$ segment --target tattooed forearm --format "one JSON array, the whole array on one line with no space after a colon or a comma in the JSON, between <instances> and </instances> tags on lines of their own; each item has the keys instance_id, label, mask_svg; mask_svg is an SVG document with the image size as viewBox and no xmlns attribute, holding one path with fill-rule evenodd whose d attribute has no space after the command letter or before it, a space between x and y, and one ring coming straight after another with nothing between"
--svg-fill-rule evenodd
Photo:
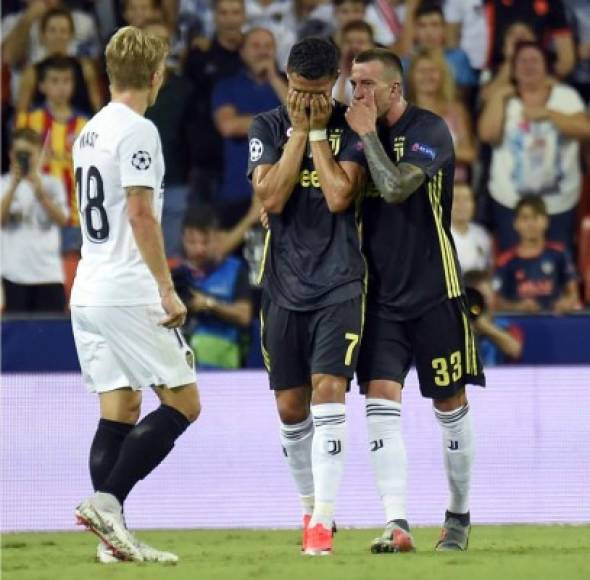
<instances>
[{"instance_id":1,"label":"tattooed forearm","mask_svg":"<svg viewBox=\"0 0 590 580\"><path fill-rule=\"evenodd\" d=\"M396 166L387 155L376 133L372 132L361 137L364 145L364 149L373 182L383 198L389 203L402 203L423 183L425 176L421 169L410 164L402 163Z\"/></svg>"}]
</instances>

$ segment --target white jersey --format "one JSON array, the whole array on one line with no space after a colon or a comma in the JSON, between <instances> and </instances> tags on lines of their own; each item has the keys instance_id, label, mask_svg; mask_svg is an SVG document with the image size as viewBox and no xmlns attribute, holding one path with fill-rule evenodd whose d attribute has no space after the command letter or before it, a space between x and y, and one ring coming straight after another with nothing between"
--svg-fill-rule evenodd
<instances>
[{"instance_id":1,"label":"white jersey","mask_svg":"<svg viewBox=\"0 0 590 580\"><path fill-rule=\"evenodd\" d=\"M71 304L79 306L128 306L160 303L157 285L142 257L136 244L128 217L126 188L136 186L152 188L154 212L160 221L162 210L162 191L164 172L164 162L159 134L154 124L122 103L111 102L94 116L85 126L73 146L73 158L81 226L83 232L82 257L78 267L71 295Z\"/></svg>"}]
</instances>

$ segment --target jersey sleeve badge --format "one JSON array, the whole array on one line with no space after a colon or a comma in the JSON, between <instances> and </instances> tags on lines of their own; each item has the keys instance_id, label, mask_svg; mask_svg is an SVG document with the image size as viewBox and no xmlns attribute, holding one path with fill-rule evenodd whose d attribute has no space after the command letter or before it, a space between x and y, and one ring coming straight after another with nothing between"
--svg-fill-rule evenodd
<instances>
[{"instance_id":1,"label":"jersey sleeve badge","mask_svg":"<svg viewBox=\"0 0 590 580\"><path fill-rule=\"evenodd\" d=\"M133 154L131 161L132 166L138 170L147 170L151 165L152 159L148 151L140 150Z\"/></svg>"}]
</instances>

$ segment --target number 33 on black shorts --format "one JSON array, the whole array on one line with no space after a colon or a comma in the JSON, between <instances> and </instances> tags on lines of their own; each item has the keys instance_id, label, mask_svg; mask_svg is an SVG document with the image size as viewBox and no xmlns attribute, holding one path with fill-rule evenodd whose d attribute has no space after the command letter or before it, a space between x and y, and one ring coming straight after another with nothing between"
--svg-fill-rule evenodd
<instances>
[{"instance_id":1,"label":"number 33 on black shorts","mask_svg":"<svg viewBox=\"0 0 590 580\"><path fill-rule=\"evenodd\" d=\"M265 293L262 300L261 313L261 326L263 358L268 371L271 389L276 390L283 390L311 384L311 374L325 374L344 377L351 380L356 369L361 337L363 314L363 300L361 296L311 311L296 311L283 308L270 300Z\"/></svg>"},{"instance_id":2,"label":"number 33 on black shorts","mask_svg":"<svg viewBox=\"0 0 590 580\"><path fill-rule=\"evenodd\" d=\"M389 320L372 313L368 313L359 359L357 375L360 385L372 380L390 380L403 384L413 360L415 361L422 396L434 399L449 398L464 388L466 384L485 386L485 378L477 346L477 341L470 324L468 312L464 299L460 298L447 300L435 306L416 319L400 321Z\"/></svg>"}]
</instances>

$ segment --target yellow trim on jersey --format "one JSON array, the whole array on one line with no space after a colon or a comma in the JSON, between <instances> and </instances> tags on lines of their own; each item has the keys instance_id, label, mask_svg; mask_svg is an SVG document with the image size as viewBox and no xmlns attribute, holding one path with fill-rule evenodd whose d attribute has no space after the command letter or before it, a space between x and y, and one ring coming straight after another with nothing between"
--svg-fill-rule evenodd
<instances>
[{"instance_id":1,"label":"yellow trim on jersey","mask_svg":"<svg viewBox=\"0 0 590 580\"><path fill-rule=\"evenodd\" d=\"M475 342L475 336L471 324L469 324L470 336L471 347L472 365L472 375L475 376L478 374L477 353Z\"/></svg>"},{"instance_id":2,"label":"yellow trim on jersey","mask_svg":"<svg viewBox=\"0 0 590 580\"><path fill-rule=\"evenodd\" d=\"M263 277L266 263L268 250L270 244L271 232L269 228L266 233L261 264L257 279L257 283L259 286L262 282Z\"/></svg>"},{"instance_id":3,"label":"yellow trim on jersey","mask_svg":"<svg viewBox=\"0 0 590 580\"><path fill-rule=\"evenodd\" d=\"M368 290L368 265L364 254L362 250L363 226L362 215L362 204L364 200L366 189L364 189L363 192L358 195L355 201L355 219L357 226L359 246L359 250L361 254L365 268L365 271L363 279L363 290L361 300L361 338L363 334L366 314L366 302Z\"/></svg>"},{"instance_id":4,"label":"yellow trim on jersey","mask_svg":"<svg viewBox=\"0 0 590 580\"><path fill-rule=\"evenodd\" d=\"M260 336L261 348L264 364L266 369L270 374L271 369L270 356L264 344L264 319L263 310L261 306L259 315L260 317Z\"/></svg>"},{"instance_id":5,"label":"yellow trim on jersey","mask_svg":"<svg viewBox=\"0 0 590 580\"><path fill-rule=\"evenodd\" d=\"M471 340L469 324L466 314L462 312L462 317L464 329L465 343L464 350L465 348L465 370L467 375L471 375L471 355L470 351L471 347Z\"/></svg>"},{"instance_id":6,"label":"yellow trim on jersey","mask_svg":"<svg viewBox=\"0 0 590 580\"><path fill-rule=\"evenodd\" d=\"M459 280L457 267L451 245L442 223L442 207L441 203L442 185L442 170L439 170L433 178L428 184L428 192L439 240L448 298L455 298L461 296L461 286Z\"/></svg>"},{"instance_id":7,"label":"yellow trim on jersey","mask_svg":"<svg viewBox=\"0 0 590 580\"><path fill-rule=\"evenodd\" d=\"M477 352L475 342L475 336L470 322L466 314L462 313L465 335L465 344L466 374L473 376L477 376L478 372Z\"/></svg>"}]
</instances>

